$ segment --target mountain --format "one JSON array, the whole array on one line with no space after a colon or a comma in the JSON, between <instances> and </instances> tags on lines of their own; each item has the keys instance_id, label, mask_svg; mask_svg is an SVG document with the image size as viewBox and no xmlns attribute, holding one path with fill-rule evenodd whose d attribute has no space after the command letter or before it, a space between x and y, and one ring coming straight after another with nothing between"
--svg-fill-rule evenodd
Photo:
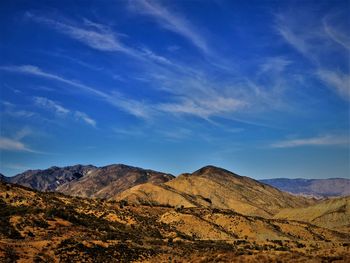
<instances>
[{"instance_id":1,"label":"mountain","mask_svg":"<svg viewBox=\"0 0 350 263\"><path fill-rule=\"evenodd\" d=\"M269 179L261 180L259 181L268 184L281 190L295 194L312 196L319 197L328 197L345 196L350 195L350 179L341 178L321 179L293 179L280 178L276 179Z\"/></svg>"},{"instance_id":2,"label":"mountain","mask_svg":"<svg viewBox=\"0 0 350 263\"><path fill-rule=\"evenodd\" d=\"M78 179L59 186L59 187L55 190L66 194L84 197L108 198L134 186L148 182L156 184L167 182L175 177L172 175L150 170L119 164L117 165L111 165L92 170L84 176Z\"/></svg>"},{"instance_id":3,"label":"mountain","mask_svg":"<svg viewBox=\"0 0 350 263\"><path fill-rule=\"evenodd\" d=\"M340 230L350 233L350 196L346 196L348 197L333 198L326 200L314 205L305 208L293 209L282 209L279 213L275 215L275 218L279 218L283 219L304 221L309 222L316 225L333 229Z\"/></svg>"},{"instance_id":4,"label":"mountain","mask_svg":"<svg viewBox=\"0 0 350 263\"><path fill-rule=\"evenodd\" d=\"M150 183L138 185L119 194L111 198L117 200L125 200L132 203L141 204L157 204L174 206L195 207L207 207L227 209L231 209L243 214L270 217L283 208L303 207L315 203L315 200L307 198L295 196L281 191L275 188L247 177L240 176L224 169L212 166L206 166L191 174L183 174L172 180L162 184L156 185Z\"/></svg>"},{"instance_id":5,"label":"mountain","mask_svg":"<svg viewBox=\"0 0 350 263\"><path fill-rule=\"evenodd\" d=\"M165 182L175 178L172 175L145 169L119 164L115 164L102 167L97 167L90 165L78 165L63 167L53 167L43 170L30 170L12 177L7 178L9 182L14 183L42 191L55 191L77 196L88 197L108 198L124 190L139 184L150 182L155 184Z\"/></svg>"},{"instance_id":6,"label":"mountain","mask_svg":"<svg viewBox=\"0 0 350 263\"><path fill-rule=\"evenodd\" d=\"M302 222L273 219L242 215L231 210L204 208L176 208L161 206L128 205L124 202L107 201L102 199L91 199L68 196L55 192L40 192L26 187L0 182L0 262L134 262L304 262L331 262L337 260L341 262L349 262L350 235ZM202 170L197 176L206 176Z\"/></svg>"},{"instance_id":7,"label":"mountain","mask_svg":"<svg viewBox=\"0 0 350 263\"><path fill-rule=\"evenodd\" d=\"M77 180L87 174L91 171L97 169L95 166L89 165L73 165L75 166L59 167L54 166L48 169L42 170L29 170L23 173L17 175L13 177L9 177L9 182L18 184L38 190L43 191L55 191L58 187L67 183L73 181Z\"/></svg>"},{"instance_id":8,"label":"mountain","mask_svg":"<svg viewBox=\"0 0 350 263\"><path fill-rule=\"evenodd\" d=\"M1 182L5 182L9 179L7 177L0 173L0 180Z\"/></svg>"}]
</instances>

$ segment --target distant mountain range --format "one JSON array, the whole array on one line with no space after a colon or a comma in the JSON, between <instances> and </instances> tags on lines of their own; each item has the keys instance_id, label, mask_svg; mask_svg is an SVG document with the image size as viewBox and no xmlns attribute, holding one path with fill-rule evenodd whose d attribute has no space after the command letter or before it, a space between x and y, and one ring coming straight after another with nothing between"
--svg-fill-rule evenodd
<instances>
[{"instance_id":1,"label":"distant mountain range","mask_svg":"<svg viewBox=\"0 0 350 263\"><path fill-rule=\"evenodd\" d=\"M118 194L132 187L145 183L150 183L158 185L161 183L165 183L175 178L173 175L166 173L119 164L113 164L102 167L98 167L91 165L78 165L63 167L53 167L43 170L29 170L12 177L6 177L0 173L0 180L18 184L32 188L41 191L56 191L71 195L75 195L85 197L114 198ZM269 179L259 180L260 182L274 187L282 191L291 193L295 195L302 195L310 197L321 198L344 196L350 195L350 179L341 178L327 179L294 179L278 178L276 179ZM162 185L157 191L165 191ZM186 174L180 175L180 177L185 178ZM185 181L179 179L174 182ZM169 183L167 187L171 185L176 183Z\"/></svg>"},{"instance_id":2,"label":"distant mountain range","mask_svg":"<svg viewBox=\"0 0 350 263\"><path fill-rule=\"evenodd\" d=\"M283 191L289 192L294 194L301 195L311 196L319 198L330 197L345 196L350 195L350 179L341 178L319 179L294 179L279 178L275 179L270 179L260 180L260 182L273 186Z\"/></svg>"},{"instance_id":3,"label":"distant mountain range","mask_svg":"<svg viewBox=\"0 0 350 263\"><path fill-rule=\"evenodd\" d=\"M76 196L87 197L108 198L136 185L147 182L156 183L162 183L174 179L173 175L135 167L119 164L115 164L102 167L97 167L90 165L78 165L63 167L53 167L43 170L30 170L12 177L3 177L2 180L11 183L17 184L41 191L54 191Z\"/></svg>"}]
</instances>

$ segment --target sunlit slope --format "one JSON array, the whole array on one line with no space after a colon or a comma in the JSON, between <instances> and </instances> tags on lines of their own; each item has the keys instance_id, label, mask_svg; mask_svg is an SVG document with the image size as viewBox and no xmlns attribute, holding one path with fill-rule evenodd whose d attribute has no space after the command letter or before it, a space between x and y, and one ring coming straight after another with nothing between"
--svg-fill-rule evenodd
<instances>
[{"instance_id":1,"label":"sunlit slope","mask_svg":"<svg viewBox=\"0 0 350 263\"><path fill-rule=\"evenodd\" d=\"M323 201L322 202L305 208L293 209L282 209L279 213L275 215L275 218L280 218L292 220L297 220L309 222L317 225L329 228L346 231L350 231L350 196L345 197L330 199Z\"/></svg>"},{"instance_id":2,"label":"sunlit slope","mask_svg":"<svg viewBox=\"0 0 350 263\"><path fill-rule=\"evenodd\" d=\"M305 261L318 262L328 258L332 249L331 256L346 262L349 258L350 235L319 227L303 222L274 219L242 215L231 210L204 208L175 208L154 205L134 205L97 199L91 199L67 196L59 193L38 192L21 186L0 182L0 262L71 262L167 262L170 257L178 262L202 262L204 256L207 262L260 262L265 258L265 262L295 262L296 259Z\"/></svg>"},{"instance_id":3,"label":"sunlit slope","mask_svg":"<svg viewBox=\"0 0 350 263\"><path fill-rule=\"evenodd\" d=\"M116 196L116 200L127 200L131 202L142 203L156 203L164 205L173 205L188 207L209 207L227 209L232 209L240 213L254 215L269 217L276 213L283 208L290 208L308 206L316 201L302 197L298 197L282 192L277 189L259 182L250 178L240 176L226 170L212 166L207 166L191 174L183 174L172 180L158 186L153 186L149 184L132 188L121 194ZM160 191L162 194L155 194Z\"/></svg>"}]
</instances>

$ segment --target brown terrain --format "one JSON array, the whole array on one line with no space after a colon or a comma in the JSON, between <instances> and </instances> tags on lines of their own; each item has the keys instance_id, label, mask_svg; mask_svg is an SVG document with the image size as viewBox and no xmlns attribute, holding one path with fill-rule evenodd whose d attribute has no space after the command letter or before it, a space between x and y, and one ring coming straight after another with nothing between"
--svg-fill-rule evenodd
<instances>
[{"instance_id":1,"label":"brown terrain","mask_svg":"<svg viewBox=\"0 0 350 263\"><path fill-rule=\"evenodd\" d=\"M350 232L350 196L345 197L335 198L325 200L315 205L310 206L305 208L293 209L282 209L279 213L275 215L275 218L281 218L291 220L299 220L308 222L324 227L337 230L341 230L345 232Z\"/></svg>"},{"instance_id":2,"label":"brown terrain","mask_svg":"<svg viewBox=\"0 0 350 263\"><path fill-rule=\"evenodd\" d=\"M255 215L267 217L271 217L282 208L288 208L303 207L313 204L317 201L309 198L295 196L281 191L275 188L247 177L240 176L226 170L212 166L206 166L191 174L183 174L172 180L165 183L156 185L149 183L136 186L125 191L115 196L114 200L126 200L131 203L142 204L153 204L177 206L192 207L206 207L226 209L231 209L237 212L249 215Z\"/></svg>"},{"instance_id":3,"label":"brown terrain","mask_svg":"<svg viewBox=\"0 0 350 263\"><path fill-rule=\"evenodd\" d=\"M183 174L175 178L171 175L123 165L113 165L100 168L89 166L74 166L62 168L54 167L46 170L27 173L17 176L18 183L29 182L31 189L14 183L6 177L1 177L0 188L0 262L304 262L350 262L349 197L324 200L310 199L289 194L247 177L240 176L223 169L212 166L205 167L191 174ZM33 189L33 185L44 189L40 191ZM69 195L52 191L62 191Z\"/></svg>"}]
</instances>

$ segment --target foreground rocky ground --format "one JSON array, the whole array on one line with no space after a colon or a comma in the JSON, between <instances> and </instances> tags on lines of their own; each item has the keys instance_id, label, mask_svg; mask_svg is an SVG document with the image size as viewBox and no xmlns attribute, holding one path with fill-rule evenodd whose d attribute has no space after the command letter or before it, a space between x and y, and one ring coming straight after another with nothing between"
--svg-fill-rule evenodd
<instances>
[{"instance_id":1,"label":"foreground rocky ground","mask_svg":"<svg viewBox=\"0 0 350 263\"><path fill-rule=\"evenodd\" d=\"M286 262L290 261L325 262L350 262L350 234L336 231L301 222L242 215L231 210L203 208L194 208L130 205L124 202L116 202L67 196L57 193L42 193L27 188L1 182L0 187L0 256L1 262L216 262Z\"/></svg>"}]
</instances>

